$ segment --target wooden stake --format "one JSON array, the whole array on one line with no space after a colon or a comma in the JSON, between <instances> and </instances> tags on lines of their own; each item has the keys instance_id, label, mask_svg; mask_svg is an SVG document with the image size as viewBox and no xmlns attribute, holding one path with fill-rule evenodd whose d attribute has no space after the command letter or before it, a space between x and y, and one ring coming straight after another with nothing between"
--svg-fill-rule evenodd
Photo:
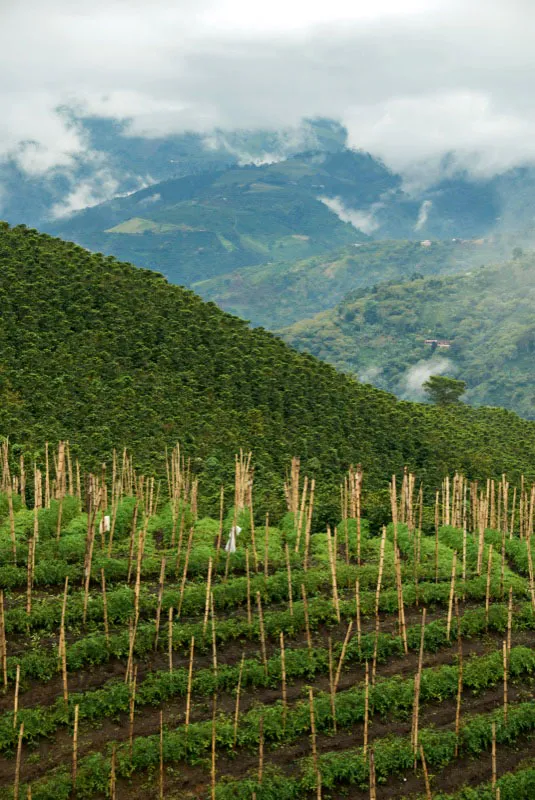
<instances>
[{"instance_id":1,"label":"wooden stake","mask_svg":"<svg viewBox=\"0 0 535 800\"><path fill-rule=\"evenodd\" d=\"M312 657L312 642L310 630L309 618L308 607L308 603L305 586L301 583L301 589L303 601L303 605L305 625L306 636L307 640L308 653L309 661Z\"/></svg>"},{"instance_id":2,"label":"wooden stake","mask_svg":"<svg viewBox=\"0 0 535 800\"><path fill-rule=\"evenodd\" d=\"M24 731L24 723L21 724L19 731L17 750L16 761L15 780L13 794L13 800L19 800L20 772L21 763L22 743Z\"/></svg>"},{"instance_id":3,"label":"wooden stake","mask_svg":"<svg viewBox=\"0 0 535 800\"><path fill-rule=\"evenodd\" d=\"M408 655L408 646L405 621L403 594L401 575L400 556L398 547L395 544L394 551L395 567L397 587L398 605L398 614L400 635L402 639L404 648L405 655Z\"/></svg>"},{"instance_id":4,"label":"wooden stake","mask_svg":"<svg viewBox=\"0 0 535 800\"><path fill-rule=\"evenodd\" d=\"M486 629L488 632L489 616L490 592L492 562L493 546L494 545L490 544L488 552L487 578L486 587L485 614L486 625Z\"/></svg>"},{"instance_id":5,"label":"wooden stake","mask_svg":"<svg viewBox=\"0 0 535 800\"><path fill-rule=\"evenodd\" d=\"M356 615L357 635L357 639L359 651L360 653L361 643L361 626L360 603L360 591L359 580L357 577L356 582L355 590L356 600Z\"/></svg>"},{"instance_id":6,"label":"wooden stake","mask_svg":"<svg viewBox=\"0 0 535 800\"><path fill-rule=\"evenodd\" d=\"M321 800L321 775L319 770L316 737L314 705L313 691L312 687L309 687L309 708L310 714L311 736L311 745L314 769L316 774L316 780L317 796L318 800Z\"/></svg>"},{"instance_id":7,"label":"wooden stake","mask_svg":"<svg viewBox=\"0 0 535 800\"><path fill-rule=\"evenodd\" d=\"M266 644L264 626L263 616L260 592L257 592L256 594L259 622L261 645L262 656L265 676L268 672L267 655Z\"/></svg>"},{"instance_id":8,"label":"wooden stake","mask_svg":"<svg viewBox=\"0 0 535 800\"><path fill-rule=\"evenodd\" d=\"M269 541L269 514L266 514L265 528L264 551L264 574L266 581L269 573L269 547L268 549Z\"/></svg>"},{"instance_id":9,"label":"wooden stake","mask_svg":"<svg viewBox=\"0 0 535 800\"><path fill-rule=\"evenodd\" d=\"M438 583L439 559L438 560L439 542L439 493L440 492L436 491L435 502L435 582Z\"/></svg>"},{"instance_id":10,"label":"wooden stake","mask_svg":"<svg viewBox=\"0 0 535 800\"><path fill-rule=\"evenodd\" d=\"M159 584L157 608L156 614L154 651L156 651L158 646L160 623L161 619L161 612L165 578L165 573L166 561L165 557L162 556L159 580Z\"/></svg>"},{"instance_id":11,"label":"wooden stake","mask_svg":"<svg viewBox=\"0 0 535 800\"><path fill-rule=\"evenodd\" d=\"M17 726L18 704L19 693L20 679L20 662L16 668L16 679L14 699L14 709L13 728L15 729Z\"/></svg>"},{"instance_id":12,"label":"wooden stake","mask_svg":"<svg viewBox=\"0 0 535 800\"><path fill-rule=\"evenodd\" d=\"M507 726L508 712L508 662L507 645L505 641L503 643L503 672L504 694L504 698L503 702L504 708L504 722Z\"/></svg>"},{"instance_id":13,"label":"wooden stake","mask_svg":"<svg viewBox=\"0 0 535 800\"><path fill-rule=\"evenodd\" d=\"M164 774L163 751L163 711L160 711L159 721L160 721L159 731L160 735L159 740L159 800L164 800Z\"/></svg>"},{"instance_id":14,"label":"wooden stake","mask_svg":"<svg viewBox=\"0 0 535 800\"><path fill-rule=\"evenodd\" d=\"M507 650L508 658L511 651L512 625L513 603L513 588L511 585L509 588L508 617L507 628Z\"/></svg>"},{"instance_id":15,"label":"wooden stake","mask_svg":"<svg viewBox=\"0 0 535 800\"><path fill-rule=\"evenodd\" d=\"M263 727L264 719L262 714L259 721L259 748L258 755L259 759L258 768L258 783L261 784L263 775L264 749L264 736Z\"/></svg>"},{"instance_id":16,"label":"wooden stake","mask_svg":"<svg viewBox=\"0 0 535 800\"><path fill-rule=\"evenodd\" d=\"M116 744L113 744L112 750L110 770L110 796L111 800L116 800Z\"/></svg>"},{"instance_id":17,"label":"wooden stake","mask_svg":"<svg viewBox=\"0 0 535 800\"><path fill-rule=\"evenodd\" d=\"M217 696L214 692L213 699L212 728L211 753L211 800L215 800L216 796L216 716Z\"/></svg>"},{"instance_id":18,"label":"wooden stake","mask_svg":"<svg viewBox=\"0 0 535 800\"><path fill-rule=\"evenodd\" d=\"M420 745L420 754L424 776L425 785L426 793L426 800L432 800L432 796L428 772L423 747L424 746Z\"/></svg>"},{"instance_id":19,"label":"wooden stake","mask_svg":"<svg viewBox=\"0 0 535 800\"><path fill-rule=\"evenodd\" d=\"M209 560L207 580L206 591L205 607L205 611L203 623L203 636L205 635L208 622L208 618L210 609L211 583L212 579L212 559L210 556Z\"/></svg>"},{"instance_id":20,"label":"wooden stake","mask_svg":"<svg viewBox=\"0 0 535 800\"><path fill-rule=\"evenodd\" d=\"M236 695L236 699L234 719L234 727L233 748L236 749L237 739L238 725L239 721L240 703L241 684L245 658L245 654L242 653L239 672L237 688Z\"/></svg>"},{"instance_id":21,"label":"wooden stake","mask_svg":"<svg viewBox=\"0 0 535 800\"><path fill-rule=\"evenodd\" d=\"M5 622L4 599L4 592L0 588L0 641L1 663L3 678L4 689L7 689L8 682L7 667L7 643L5 631Z\"/></svg>"},{"instance_id":22,"label":"wooden stake","mask_svg":"<svg viewBox=\"0 0 535 800\"><path fill-rule=\"evenodd\" d=\"M458 628L457 632L458 646L458 681L456 706L455 729L456 744L455 745L455 757L458 757L459 743L460 721L463 686L463 655L460 622L459 618L457 618Z\"/></svg>"},{"instance_id":23,"label":"wooden stake","mask_svg":"<svg viewBox=\"0 0 535 800\"><path fill-rule=\"evenodd\" d=\"M333 653L332 655L332 640L330 636L328 638L328 648L329 670L329 683L330 693L331 713L333 721L333 730L335 734L337 730L336 721L335 691L334 684Z\"/></svg>"},{"instance_id":24,"label":"wooden stake","mask_svg":"<svg viewBox=\"0 0 535 800\"><path fill-rule=\"evenodd\" d=\"M449 602L448 608L447 627L447 638L450 642L451 623L452 619L453 605L455 593L456 562L457 558L457 551L454 551L453 555L452 564L451 580Z\"/></svg>"},{"instance_id":25,"label":"wooden stake","mask_svg":"<svg viewBox=\"0 0 535 800\"><path fill-rule=\"evenodd\" d=\"M344 640L340 656L337 667L334 684L334 688L335 694L340 680L342 667L350 637L353 624L352 619L349 623Z\"/></svg>"},{"instance_id":26,"label":"wooden stake","mask_svg":"<svg viewBox=\"0 0 535 800\"><path fill-rule=\"evenodd\" d=\"M79 706L80 705L76 704L74 710L74 719L73 740L72 763L72 788L74 795L76 792L77 768L77 753L78 731L79 710Z\"/></svg>"},{"instance_id":27,"label":"wooden stake","mask_svg":"<svg viewBox=\"0 0 535 800\"><path fill-rule=\"evenodd\" d=\"M283 732L286 728L287 710L287 694L286 677L285 654L284 634L280 632L281 665L282 694L283 714Z\"/></svg>"},{"instance_id":28,"label":"wooden stake","mask_svg":"<svg viewBox=\"0 0 535 800\"><path fill-rule=\"evenodd\" d=\"M368 660L366 660L365 665L365 699L364 722L363 745L363 749L364 755L366 755L368 746L368 737L369 715L369 667Z\"/></svg>"},{"instance_id":29,"label":"wooden stake","mask_svg":"<svg viewBox=\"0 0 535 800\"><path fill-rule=\"evenodd\" d=\"M189 725L191 704L192 682L193 671L195 638L192 635L190 646L190 653L188 675L188 682L186 702L185 723L185 729L187 734Z\"/></svg>"},{"instance_id":30,"label":"wooden stake","mask_svg":"<svg viewBox=\"0 0 535 800\"><path fill-rule=\"evenodd\" d=\"M370 800L376 800L376 780L374 751L370 747L369 756L369 772L370 794Z\"/></svg>"},{"instance_id":31,"label":"wooden stake","mask_svg":"<svg viewBox=\"0 0 535 800\"><path fill-rule=\"evenodd\" d=\"M103 608L103 616L106 644L109 646L110 639L109 632L108 616L107 607L107 597L106 590L105 573L103 568L101 568L101 584L102 588Z\"/></svg>"},{"instance_id":32,"label":"wooden stake","mask_svg":"<svg viewBox=\"0 0 535 800\"><path fill-rule=\"evenodd\" d=\"M494 790L496 786L497 775L496 754L496 724L494 720L492 723L492 781L491 785Z\"/></svg>"},{"instance_id":33,"label":"wooden stake","mask_svg":"<svg viewBox=\"0 0 535 800\"><path fill-rule=\"evenodd\" d=\"M288 544L289 543L285 542L285 553L287 569L288 589L288 599L289 605L290 615L293 616L293 596L292 583L291 568L289 550Z\"/></svg>"},{"instance_id":34,"label":"wooden stake","mask_svg":"<svg viewBox=\"0 0 535 800\"><path fill-rule=\"evenodd\" d=\"M130 687L129 708L129 753L130 759L132 762L133 748L133 736L135 712L135 703L137 679L137 665L135 665L133 669L133 675Z\"/></svg>"},{"instance_id":35,"label":"wooden stake","mask_svg":"<svg viewBox=\"0 0 535 800\"><path fill-rule=\"evenodd\" d=\"M189 561L192 545L194 530L194 526L191 526L189 533L184 566L181 585L180 589L180 593L179 604L177 612L177 618L179 618L181 612L182 606L185 587L186 584Z\"/></svg>"},{"instance_id":36,"label":"wooden stake","mask_svg":"<svg viewBox=\"0 0 535 800\"><path fill-rule=\"evenodd\" d=\"M340 623L341 619L338 594L337 586L336 563L336 552L331 535L330 528L331 527L327 526L327 538L329 559L331 571L332 591L333 603L338 623Z\"/></svg>"},{"instance_id":37,"label":"wooden stake","mask_svg":"<svg viewBox=\"0 0 535 800\"><path fill-rule=\"evenodd\" d=\"M415 678L414 685L413 715L412 724L412 734L411 734L414 756L416 761L418 751L419 719L419 701L424 650L425 634L426 607L422 612L422 618L419 657L417 673Z\"/></svg>"},{"instance_id":38,"label":"wooden stake","mask_svg":"<svg viewBox=\"0 0 535 800\"><path fill-rule=\"evenodd\" d=\"M247 614L248 624L250 628L252 625L252 615L251 592L250 572L249 555L249 550L247 546L245 550L246 571L247 593Z\"/></svg>"}]
</instances>

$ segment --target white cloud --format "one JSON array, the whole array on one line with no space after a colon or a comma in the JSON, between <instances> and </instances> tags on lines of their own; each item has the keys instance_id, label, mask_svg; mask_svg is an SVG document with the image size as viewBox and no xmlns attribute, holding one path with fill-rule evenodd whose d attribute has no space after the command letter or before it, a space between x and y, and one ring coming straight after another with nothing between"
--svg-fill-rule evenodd
<instances>
[{"instance_id":1,"label":"white cloud","mask_svg":"<svg viewBox=\"0 0 535 800\"><path fill-rule=\"evenodd\" d=\"M400 381L399 388L399 393L403 399L414 400L424 400L427 396L422 385L428 380L431 375L443 375L448 372L450 376L456 373L456 368L451 360L440 356L435 355L428 359L421 360L407 370Z\"/></svg>"},{"instance_id":2,"label":"white cloud","mask_svg":"<svg viewBox=\"0 0 535 800\"><path fill-rule=\"evenodd\" d=\"M327 197L317 197L323 203L344 222L348 222L361 232L368 235L372 233L380 227L375 217L376 211L383 207L383 203L379 202L372 204L369 210L361 210L351 209L346 206L340 197L329 198Z\"/></svg>"},{"instance_id":3,"label":"white cloud","mask_svg":"<svg viewBox=\"0 0 535 800\"><path fill-rule=\"evenodd\" d=\"M417 221L414 227L414 231L419 231L426 224L432 205L433 205L431 200L426 200L422 202L420 207Z\"/></svg>"},{"instance_id":4,"label":"white cloud","mask_svg":"<svg viewBox=\"0 0 535 800\"><path fill-rule=\"evenodd\" d=\"M86 114L131 119L130 132L153 136L191 130L207 133L242 128L296 129L303 118L322 115L338 119L348 126L351 144L378 155L413 180L421 180L421 165L437 169L444 152L454 151L452 162L483 176L535 158L535 110L532 103L535 4L525 0L376 0L373 4L360 0L260 0L256 4L240 0L111 0L95 0L88 6L76 0L8 0L0 12L0 69L4 79L0 91L0 158L12 155L26 171L36 175L56 166L65 169L88 148L82 133L56 110L63 104L74 105Z\"/></svg>"}]
</instances>

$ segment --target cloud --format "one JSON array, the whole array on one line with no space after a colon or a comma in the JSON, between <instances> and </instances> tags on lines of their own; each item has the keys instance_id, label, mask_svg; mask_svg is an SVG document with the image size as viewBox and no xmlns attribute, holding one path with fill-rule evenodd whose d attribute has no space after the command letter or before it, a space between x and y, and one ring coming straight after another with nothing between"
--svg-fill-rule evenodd
<instances>
[{"instance_id":1,"label":"cloud","mask_svg":"<svg viewBox=\"0 0 535 800\"><path fill-rule=\"evenodd\" d=\"M374 365L366 367L363 371L359 371L358 376L359 381L363 383L368 383L372 384L380 377L383 372L383 368L378 366L372 366Z\"/></svg>"},{"instance_id":2,"label":"cloud","mask_svg":"<svg viewBox=\"0 0 535 800\"><path fill-rule=\"evenodd\" d=\"M323 203L332 211L344 222L348 222L361 232L368 235L372 233L380 227L374 215L384 204L380 202L375 203L371 205L369 211L352 209L346 207L340 197L329 198L327 197L317 197Z\"/></svg>"},{"instance_id":3,"label":"cloud","mask_svg":"<svg viewBox=\"0 0 535 800\"><path fill-rule=\"evenodd\" d=\"M83 158L88 146L82 131L60 110L70 106L83 114L128 120L128 132L152 137L192 130L208 135L239 129L298 129L302 119L320 116L338 119L348 127L350 145L375 153L410 180L440 169L445 152L452 154L449 164L483 177L535 159L535 109L532 102L532 79L535 63L532 32L535 21L535 4L522 0L377 0L372 4L359 0L274 0L252 3L242 0L156 0L149 4L140 0L94 0L89 7L68 0L9 0L3 5L0 32L0 68L4 78L0 92L0 158L13 157L29 174L41 174L55 168L68 170L75 158Z\"/></svg>"},{"instance_id":4,"label":"cloud","mask_svg":"<svg viewBox=\"0 0 535 800\"><path fill-rule=\"evenodd\" d=\"M440 356L435 355L428 359L421 360L407 370L402 377L399 383L399 393L402 399L411 400L424 400L427 396L424 390L421 385L428 380L431 375L443 375L448 372L451 375L455 374L456 368L451 360Z\"/></svg>"},{"instance_id":5,"label":"cloud","mask_svg":"<svg viewBox=\"0 0 535 800\"><path fill-rule=\"evenodd\" d=\"M414 227L414 231L418 231L424 226L427 221L432 205L432 200L426 200L422 202L420 207L417 221Z\"/></svg>"},{"instance_id":6,"label":"cloud","mask_svg":"<svg viewBox=\"0 0 535 800\"><path fill-rule=\"evenodd\" d=\"M150 179L143 179L138 177L128 176L135 181L135 187L132 191L120 193L121 180L106 168L99 168L90 177L80 180L73 180L74 186L64 199L53 205L50 211L50 218L55 219L65 218L82 209L97 205L115 196L127 196L150 185ZM145 204L154 202L161 197L158 193L144 200ZM122 180L127 176L121 175Z\"/></svg>"}]
</instances>

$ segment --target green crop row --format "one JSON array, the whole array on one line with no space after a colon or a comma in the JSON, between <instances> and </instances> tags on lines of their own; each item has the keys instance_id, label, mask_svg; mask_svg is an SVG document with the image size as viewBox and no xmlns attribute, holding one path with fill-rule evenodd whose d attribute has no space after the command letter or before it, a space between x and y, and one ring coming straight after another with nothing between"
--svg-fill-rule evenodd
<instances>
[{"instance_id":1,"label":"green crop row","mask_svg":"<svg viewBox=\"0 0 535 800\"><path fill-rule=\"evenodd\" d=\"M79 705L80 719L94 720L128 711L130 691L126 683L113 680L100 688L82 693L71 694L68 707L60 697L52 706L24 709L19 712L19 719L25 723L24 740L32 741L41 736L47 736L60 725L72 722L74 706ZM136 702L138 707L151 704L156 705L187 693L188 671L184 668L175 668L172 673L165 671L152 672L138 685ZM324 648L314 648L311 655L305 649L286 649L286 680L305 679L312 680L315 676L327 673L329 668L328 650ZM238 682L240 668L236 665L220 665L216 676L211 668L195 670L192 688L193 694L209 696L216 692L232 692ZM281 657L277 655L268 660L266 671L260 659L247 659L243 664L242 687L278 687L281 682ZM360 647L356 638L351 640L346 651L345 665L372 660L375 647L375 634L367 634L362 637ZM447 638L445 621L437 619L426 626L424 641L425 650L430 653L451 645ZM487 628L484 609L468 610L460 619L461 635L470 637L483 633ZM380 633L377 643L377 657L380 662L403 654L402 638ZM0 716L0 750L12 749L16 740L12 712ZM507 608L496 604L490 608L488 630L504 632L507 624ZM527 603L514 614L514 629L535 628L535 619ZM372 691L370 710L372 714L377 707L383 715L388 709L388 696L385 705L381 694L386 684L382 683ZM407 628L408 648L415 651L419 648L421 629L418 625ZM338 642L334 648L334 658L339 659L342 646ZM408 707L397 700L395 705L398 713ZM452 642L455 642L457 630L454 621ZM313 610L317 621L320 609ZM409 691L405 699L410 702L412 696ZM326 614L330 613L327 603Z\"/></svg>"}]
</instances>

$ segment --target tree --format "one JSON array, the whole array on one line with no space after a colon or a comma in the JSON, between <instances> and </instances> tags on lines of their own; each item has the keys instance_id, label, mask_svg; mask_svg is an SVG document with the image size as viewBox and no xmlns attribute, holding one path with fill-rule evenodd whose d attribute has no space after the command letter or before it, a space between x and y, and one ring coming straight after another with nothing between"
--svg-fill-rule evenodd
<instances>
[{"instance_id":1,"label":"tree","mask_svg":"<svg viewBox=\"0 0 535 800\"><path fill-rule=\"evenodd\" d=\"M444 405L457 403L466 390L466 382L439 375L431 375L427 381L423 383L423 387L430 401L438 405Z\"/></svg>"}]
</instances>

